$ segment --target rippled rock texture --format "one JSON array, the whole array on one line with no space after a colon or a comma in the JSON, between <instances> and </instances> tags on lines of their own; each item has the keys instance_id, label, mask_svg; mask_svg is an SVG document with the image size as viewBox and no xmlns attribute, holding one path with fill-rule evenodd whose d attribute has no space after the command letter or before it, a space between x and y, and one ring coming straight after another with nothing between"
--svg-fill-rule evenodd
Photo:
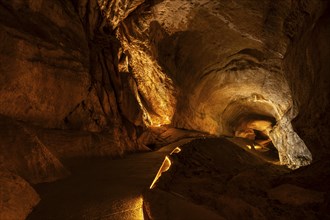
<instances>
[{"instance_id":1,"label":"rippled rock texture","mask_svg":"<svg viewBox=\"0 0 330 220\"><path fill-rule=\"evenodd\" d=\"M15 120L20 120L41 128L52 129L69 129L80 131L108 133L109 144L99 145L106 149L97 150L104 156L109 151L111 156L116 150L120 156L127 151L139 150L134 123L139 125L139 108L136 100L132 99L134 93L129 89L129 78L127 74L118 75L118 57L120 46L117 40L107 32L107 28L96 1L87 2L83 1L46 1L40 0L34 1L20 0L18 1L1 1L0 6L0 36L1 42L0 49L0 114ZM126 120L123 115L128 115Z\"/></svg>"},{"instance_id":2,"label":"rippled rock texture","mask_svg":"<svg viewBox=\"0 0 330 220\"><path fill-rule=\"evenodd\" d=\"M84 34L84 30L70 3L64 4L57 2L47 3L44 1L5 1L1 3L1 30L0 34L1 42L1 95L0 99L1 105L1 114L51 127L59 127L67 115L87 96L90 83L90 77L88 73L89 68L88 47L87 40Z\"/></svg>"},{"instance_id":3,"label":"rippled rock texture","mask_svg":"<svg viewBox=\"0 0 330 220\"><path fill-rule=\"evenodd\" d=\"M273 123L266 129L257 123L253 130L264 132L273 142L279 152L281 163L296 168L309 164L312 159L312 155L301 138L294 131L291 122L306 105L304 93L313 94L313 90L309 84L306 92L301 85L310 83L304 78L299 77L298 72L311 79L315 74L313 64L307 60L313 57L305 42L299 39L303 36L311 42L315 25L321 20L327 5L325 1L283 1L275 3L271 1L196 1L192 0L175 1L136 2L136 10L114 28L123 47L126 61L136 83L139 92L136 96L143 111L143 119L146 124L152 126L167 124L186 129L203 131L212 134L233 136L239 133L253 133L252 128L240 130L244 124L262 120ZM102 12L107 15L111 14L113 5L106 1L102 1ZM328 104L324 99L325 93L314 99L322 103L322 109L316 111L324 112ZM326 80L325 74L319 68L317 75ZM297 50L306 55L298 62L296 57L303 56L297 54ZM116 24L116 19L108 16L108 22ZM325 31L320 36L326 35L330 31ZM324 92L325 86L317 89ZM305 65L307 69L302 69L301 65ZM131 5L123 6L132 9ZM328 57L325 53L322 57Z\"/></svg>"},{"instance_id":4,"label":"rippled rock texture","mask_svg":"<svg viewBox=\"0 0 330 220\"><path fill-rule=\"evenodd\" d=\"M84 131L99 132L106 130L119 134L118 144L134 146L134 132L132 128L129 133L125 127L132 127L131 123L123 123L121 108L126 109L126 104L130 104L129 110L134 112L135 102L129 100L131 89L123 90L126 81L128 85L128 77L118 75L118 58L119 44L117 40L106 32L107 28L96 1L87 2L83 1L66 2L58 1L54 2L42 1L29 1L21 0L16 2L5 1L0 4L1 17L1 50L0 55L1 79L0 114L28 122L46 128L86 130Z\"/></svg>"}]
</instances>

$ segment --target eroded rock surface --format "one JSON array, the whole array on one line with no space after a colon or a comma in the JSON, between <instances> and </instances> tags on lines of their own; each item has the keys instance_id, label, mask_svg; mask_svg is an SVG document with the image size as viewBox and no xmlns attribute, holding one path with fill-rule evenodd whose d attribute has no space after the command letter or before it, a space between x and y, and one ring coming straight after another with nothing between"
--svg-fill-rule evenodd
<instances>
[{"instance_id":1,"label":"eroded rock surface","mask_svg":"<svg viewBox=\"0 0 330 220\"><path fill-rule=\"evenodd\" d=\"M0 125L1 128L0 133L0 170L6 169L22 177L31 183L51 182L65 177L69 175L68 171L62 164L45 146L38 138L36 135L29 131L29 129L22 124L11 119L1 116Z\"/></svg>"},{"instance_id":2,"label":"eroded rock surface","mask_svg":"<svg viewBox=\"0 0 330 220\"><path fill-rule=\"evenodd\" d=\"M140 107L134 96L134 84L127 72L119 74L119 65L122 54L122 50L118 41L110 32L112 26L107 23L102 15L97 1L73 1L59 2L18 0L13 2L5 1L0 3L0 37L1 41L0 64L1 75L0 80L0 114L44 128L51 129L70 129L79 131L98 132L108 133L109 144L103 144L104 149L102 151L122 154L123 152L139 150L139 145L136 141L137 137L136 126L141 126L142 116ZM118 12L120 1L114 4L114 11ZM130 13L137 5L133 4L127 9ZM86 152L86 155L96 154Z\"/></svg>"},{"instance_id":3,"label":"eroded rock surface","mask_svg":"<svg viewBox=\"0 0 330 220\"><path fill-rule=\"evenodd\" d=\"M299 110L296 103L299 98L296 92L292 93L292 83L297 80L288 67L286 54L291 53L293 42L307 27L312 28L327 7L324 1L283 1L277 4L270 1L255 2L251 1L214 2L206 0L202 2L193 0L177 1L163 1L143 3L118 25L116 33L124 49L125 59L135 79L139 93L136 96L143 111L143 120L146 125L153 126L168 124L181 128L201 131L217 135L235 135L235 128L241 126L236 122L247 120L252 115L266 116L274 119L278 125L277 130L282 129L273 141L279 152L282 163L294 168L309 164L312 158L309 150L292 128L291 122L297 115ZM109 9L102 7L103 12L109 15ZM130 6L123 1L122 8ZM113 23L113 18L107 17L108 21ZM286 136L287 131L293 134Z\"/></svg>"},{"instance_id":4,"label":"eroded rock surface","mask_svg":"<svg viewBox=\"0 0 330 220\"><path fill-rule=\"evenodd\" d=\"M287 77L295 99L295 103L300 110L296 120L292 123L302 138L310 149L313 155L320 158L327 154L328 148L330 128L329 124L330 118L328 113L330 108L329 96L330 86L329 75L330 63L328 62L329 58L330 45L328 40L330 36L330 8L328 4L327 9L319 19L315 23L310 20L308 16L300 14L299 16L306 21L293 26L298 30L300 26L304 26L295 35L292 39L292 44L285 58L285 70L288 72ZM309 5L302 5L308 15L310 9L306 8ZM312 5L314 1L306 1Z\"/></svg>"},{"instance_id":5,"label":"eroded rock surface","mask_svg":"<svg viewBox=\"0 0 330 220\"><path fill-rule=\"evenodd\" d=\"M25 180L18 176L10 172L6 171L0 170L0 218L3 220L24 220L31 211L33 207L37 205L40 199L38 195L35 191Z\"/></svg>"},{"instance_id":6,"label":"eroded rock surface","mask_svg":"<svg viewBox=\"0 0 330 220\"><path fill-rule=\"evenodd\" d=\"M0 123L4 129L0 133L3 138L0 144L0 166L20 175L32 183L52 181L66 176L67 172L55 156L62 158L94 156L120 157L126 153L147 150L145 146L162 145L186 134L172 134L177 128L196 131L196 135L236 136L247 138L254 144L257 134L263 136L262 144L271 141L278 151L280 163L294 169L310 164L313 158L318 163L320 158L326 158L329 153L329 73L330 29L329 2L322 0L302 0L264 1L242 0L225 1L197 0L90 0L54 1L34 0L0 1L0 115ZM221 157L224 172L240 171L230 182L239 186L227 189L237 193L239 187L264 195L272 187L269 179L260 178L257 172L242 171L243 164L249 161L249 166L260 166L240 151L234 152L246 159L242 161L227 150L228 157ZM283 213L274 213L265 206L247 202L237 194L237 198L219 197L218 204L229 204L227 208L232 210L235 203L240 204L242 211L236 214L222 209L222 216L243 216L248 212L255 218L281 217L290 209L280 206ZM262 190L256 189L256 184L249 184L253 189L241 185L240 181L252 181L251 175L264 184ZM309 217L319 217L308 211L299 214L294 207L293 217L301 218L305 214ZM319 183L322 172L311 173L312 180ZM197 174L187 169L185 175L193 178ZM273 173L273 169L264 168L261 174ZM324 203L321 207L322 214L328 207ZM311 170L320 171L319 167L312 166ZM227 166L233 161L238 161L234 166ZM293 177L293 186L299 181ZM212 199L212 208L218 202ZM265 202L265 197L261 197L260 202ZM270 203L276 206L275 198ZM33 128L24 123L33 124ZM300 176L305 181L309 180Z\"/></svg>"},{"instance_id":7,"label":"eroded rock surface","mask_svg":"<svg viewBox=\"0 0 330 220\"><path fill-rule=\"evenodd\" d=\"M1 106L0 113L18 119L49 127L62 127L64 118L87 96L90 83L88 46L83 27L70 2L52 2L40 0L34 1L21 1L3 1L0 5L0 36L1 42L0 51L0 66L1 76L0 80L1 90L0 102Z\"/></svg>"}]
</instances>

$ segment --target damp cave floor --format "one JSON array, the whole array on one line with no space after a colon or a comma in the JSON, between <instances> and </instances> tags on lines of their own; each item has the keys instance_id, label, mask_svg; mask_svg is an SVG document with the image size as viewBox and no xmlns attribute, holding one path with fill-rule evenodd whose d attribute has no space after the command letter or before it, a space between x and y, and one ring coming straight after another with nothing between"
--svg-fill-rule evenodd
<instances>
[{"instance_id":1,"label":"damp cave floor","mask_svg":"<svg viewBox=\"0 0 330 220\"><path fill-rule=\"evenodd\" d=\"M71 175L67 178L51 183L38 184L34 186L41 199L39 203L28 217L27 220L120 220L139 220L144 219L142 194L148 190L150 185L155 177L164 159L173 149L191 141L196 138L186 138L163 147L156 151L132 154L119 159L93 158L75 158L63 161L64 165L71 171ZM300 207L281 205L287 215L285 219L294 219L298 216L309 215L313 219L318 216L325 216L324 220L329 217L329 185L324 183L329 183L329 158L327 156L326 159L314 162L312 165L291 172L286 168L277 168L268 175L275 177L275 185L265 184L265 187L269 185L269 191L276 185L298 187L299 191L309 192L316 195L323 194L322 204L319 200L314 204L313 195L310 199L308 195L302 196L300 192L294 195L297 201L303 196L306 204ZM267 152L258 152L252 150L250 155L255 155L272 164L277 164L278 157L273 157L275 152L271 150ZM236 139L226 138L235 145L245 148L249 143L241 139ZM262 200L267 202L271 201L277 207L281 206L279 202L270 200L267 196ZM246 188L243 180L242 184L238 184L237 193ZM243 175L238 174L238 176L247 177L247 181L255 176L251 175ZM266 176L259 176L261 182L268 180ZM270 216L278 216L278 213L271 212ZM280 195L288 193L286 187ZM262 207L270 208L265 204L261 203ZM195 192L201 189L196 186ZM285 196L282 202L287 203ZM224 142L219 139L216 143ZM300 211L302 207L307 210ZM253 195L248 198L254 199Z\"/></svg>"},{"instance_id":2,"label":"damp cave floor","mask_svg":"<svg viewBox=\"0 0 330 220\"><path fill-rule=\"evenodd\" d=\"M70 159L63 162L71 172L71 176L65 179L50 183L37 184L35 188L41 198L40 202L28 217L27 220L76 220L80 219L97 220L111 219L118 220L126 220L143 219L142 200L142 195L143 191L148 189L164 159L164 157L176 147L181 145L190 141L192 139L184 139L168 145L156 151L128 155L120 159L80 158Z\"/></svg>"}]
</instances>

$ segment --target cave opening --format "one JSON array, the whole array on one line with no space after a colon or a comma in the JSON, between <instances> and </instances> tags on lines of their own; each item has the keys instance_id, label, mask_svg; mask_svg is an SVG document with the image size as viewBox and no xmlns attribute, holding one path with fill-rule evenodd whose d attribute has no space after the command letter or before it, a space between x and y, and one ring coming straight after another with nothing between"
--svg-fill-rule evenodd
<instances>
[{"instance_id":1,"label":"cave opening","mask_svg":"<svg viewBox=\"0 0 330 220\"><path fill-rule=\"evenodd\" d=\"M234 127L234 137L241 138L245 139L246 146L249 150L256 151L265 158L269 161L275 163L279 163L279 153L277 149L274 145L269 135L276 123L275 118L263 115L253 114L245 115L238 117L236 124Z\"/></svg>"}]
</instances>

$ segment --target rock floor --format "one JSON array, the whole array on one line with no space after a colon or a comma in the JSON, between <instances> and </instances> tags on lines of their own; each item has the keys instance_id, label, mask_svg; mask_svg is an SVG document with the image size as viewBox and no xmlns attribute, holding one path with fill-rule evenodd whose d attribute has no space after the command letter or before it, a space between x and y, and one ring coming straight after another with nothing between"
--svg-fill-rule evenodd
<instances>
[{"instance_id":1,"label":"rock floor","mask_svg":"<svg viewBox=\"0 0 330 220\"><path fill-rule=\"evenodd\" d=\"M185 139L169 145L157 151L137 154L129 155L122 159L70 159L64 163L72 173L70 177L56 182L36 185L35 187L41 198L41 202L27 218L29 220L43 220L52 219L56 220L75 219L86 219L90 220L97 219L109 219L124 220L143 219L142 202L142 194L144 190L148 189L154 178L165 156L176 147L189 141L189 139Z\"/></svg>"},{"instance_id":2,"label":"rock floor","mask_svg":"<svg viewBox=\"0 0 330 220\"><path fill-rule=\"evenodd\" d=\"M169 170L162 174L153 189L145 192L143 199L145 213L148 219L165 219L178 220L182 219L197 220L206 219L210 220L237 219L253 219L257 220L274 219L330 219L329 186L330 179L329 170L329 159L316 161L309 166L303 167L296 170L292 170L278 164L271 150L248 147L242 140L226 138L204 138L194 140L181 147L181 151L170 156L172 164Z\"/></svg>"},{"instance_id":3,"label":"rock floor","mask_svg":"<svg viewBox=\"0 0 330 220\"><path fill-rule=\"evenodd\" d=\"M219 219L240 219L244 216L249 216L249 219L298 219L304 216L309 219L329 218L330 190L328 184L330 180L328 159L314 162L312 165L291 171L284 167L275 165L275 159L270 152L252 152L246 149L247 144L238 139L201 139L194 141L190 138L175 142L156 151L129 155L121 159L92 158L86 159L71 159L63 162L73 175L57 182L34 185L42 200L27 219L32 220L60 220L75 219L102 220L108 219L121 220L161 219L192 219ZM163 175L156 184L155 188L148 190L166 155L178 146L182 146L182 152L171 156L174 161L170 170Z\"/></svg>"}]
</instances>

